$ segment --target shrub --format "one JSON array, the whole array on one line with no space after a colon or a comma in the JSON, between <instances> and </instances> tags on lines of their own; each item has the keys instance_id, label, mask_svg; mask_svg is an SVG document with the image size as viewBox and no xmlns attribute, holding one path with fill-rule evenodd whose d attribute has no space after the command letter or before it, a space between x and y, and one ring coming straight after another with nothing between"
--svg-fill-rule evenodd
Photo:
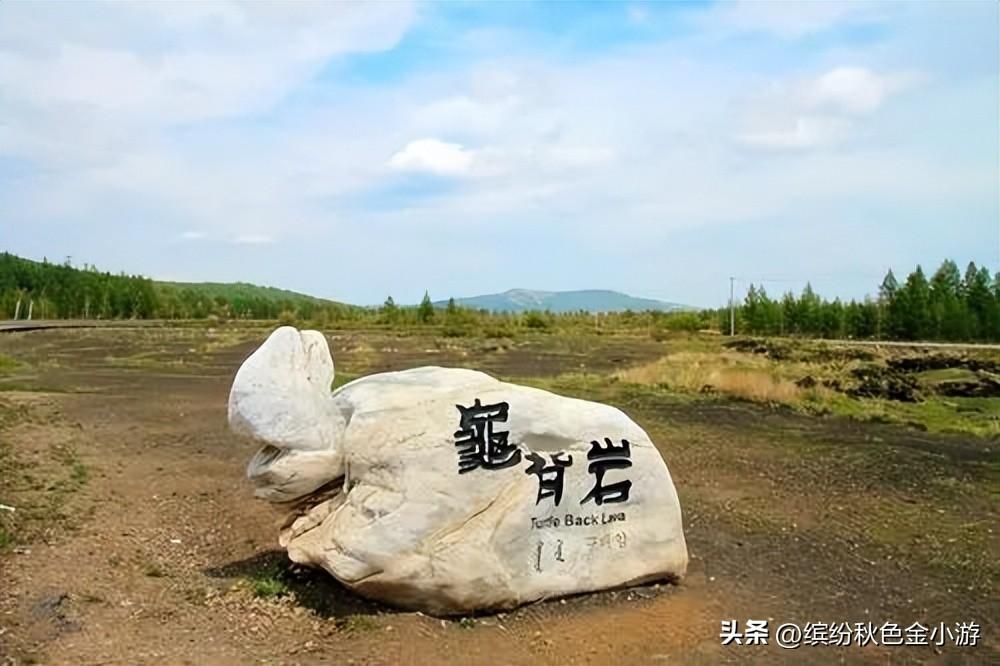
<instances>
[{"instance_id":1,"label":"shrub","mask_svg":"<svg viewBox=\"0 0 1000 666\"><path fill-rule=\"evenodd\" d=\"M549 319L546 315L547 314L536 311L528 311L524 316L523 322L526 327L530 329L541 330L547 329L551 326Z\"/></svg>"}]
</instances>

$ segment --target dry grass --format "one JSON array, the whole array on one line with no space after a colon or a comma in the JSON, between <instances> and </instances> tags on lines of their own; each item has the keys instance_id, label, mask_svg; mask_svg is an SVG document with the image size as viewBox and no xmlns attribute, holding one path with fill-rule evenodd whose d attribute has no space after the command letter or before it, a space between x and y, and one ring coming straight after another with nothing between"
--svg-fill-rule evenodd
<instances>
[{"instance_id":1,"label":"dry grass","mask_svg":"<svg viewBox=\"0 0 1000 666\"><path fill-rule=\"evenodd\" d=\"M774 377L761 371L753 370L720 370L709 377L708 385L720 392L749 400L760 402L769 402L790 403L800 401L804 396L804 391L791 381Z\"/></svg>"},{"instance_id":2,"label":"dry grass","mask_svg":"<svg viewBox=\"0 0 1000 666\"><path fill-rule=\"evenodd\" d=\"M795 403L808 398L815 389L802 389L789 379L779 376L768 359L730 352L678 352L667 356L651 363L622 370L614 375L623 382L662 386L672 389L686 391L712 391L758 402Z\"/></svg>"}]
</instances>

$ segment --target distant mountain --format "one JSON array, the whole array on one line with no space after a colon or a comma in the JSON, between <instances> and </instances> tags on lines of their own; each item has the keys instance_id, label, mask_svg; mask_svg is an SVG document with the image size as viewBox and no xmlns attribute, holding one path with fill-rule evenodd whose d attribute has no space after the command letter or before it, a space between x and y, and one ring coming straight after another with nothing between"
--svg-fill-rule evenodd
<instances>
[{"instance_id":1,"label":"distant mountain","mask_svg":"<svg viewBox=\"0 0 1000 666\"><path fill-rule=\"evenodd\" d=\"M465 307L505 312L522 312L530 310L550 311L556 313L581 311L598 312L642 311L646 310L673 311L695 309L688 306L670 302L635 297L619 292L608 290L583 290L555 292L520 289L512 289L502 293L455 299L456 304ZM441 301L434 304L443 308L448 301Z\"/></svg>"}]
</instances>

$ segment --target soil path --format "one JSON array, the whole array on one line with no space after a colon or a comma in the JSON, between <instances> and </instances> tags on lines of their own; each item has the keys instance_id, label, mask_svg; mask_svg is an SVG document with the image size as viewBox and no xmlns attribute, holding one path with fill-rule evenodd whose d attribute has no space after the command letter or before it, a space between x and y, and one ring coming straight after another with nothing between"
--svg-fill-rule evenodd
<instances>
[{"instance_id":1,"label":"soil path","mask_svg":"<svg viewBox=\"0 0 1000 666\"><path fill-rule=\"evenodd\" d=\"M45 392L1 392L5 406L28 414L0 429L0 437L26 460L41 459L55 444L74 451L88 478L66 501L64 517L11 554L0 556L0 655L10 663L135 664L400 664L567 664L720 663L750 660L833 663L989 662L999 655L996 620L1000 613L992 579L958 579L954 568L934 568L918 558L893 561L864 537L880 506L908 495L905 480L864 475L848 466L849 480L833 479L821 451L791 463L773 441L846 442L868 447L876 437L889 451L933 451L957 478L967 470L949 451L979 456L983 443L839 421L819 421L742 405L664 404L638 399L621 405L646 425L662 448L680 493L692 559L690 574L680 586L654 586L540 603L512 612L455 622L387 609L356 598L320 572L294 570L285 578L294 595L275 599L254 596L253 581L288 566L275 544L277 512L252 498L242 470L252 451L226 431L225 405L232 374L257 342L222 340L207 345L191 337L121 331L112 338L50 331L14 334L0 342L0 351L34 364L37 371L25 381ZM720 620L751 618L788 622L978 621L984 624L982 644L972 652L929 648L721 647ZM996 507L969 503L948 507L972 520L996 519ZM356 340L349 336L333 341L339 367L351 368ZM415 365L409 356L388 351L374 365L400 367ZM982 546L986 557L998 547L994 534Z\"/></svg>"}]
</instances>

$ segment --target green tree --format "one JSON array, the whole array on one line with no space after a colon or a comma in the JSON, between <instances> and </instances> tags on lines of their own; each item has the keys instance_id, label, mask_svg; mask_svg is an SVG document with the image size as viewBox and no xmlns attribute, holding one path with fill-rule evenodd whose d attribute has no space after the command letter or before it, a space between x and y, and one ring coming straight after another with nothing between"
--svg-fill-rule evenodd
<instances>
[{"instance_id":1,"label":"green tree","mask_svg":"<svg viewBox=\"0 0 1000 666\"><path fill-rule=\"evenodd\" d=\"M822 331L822 304L820 299L811 286L811 284L807 282L798 300L798 311L799 323L802 333L809 335L819 335Z\"/></svg>"},{"instance_id":2,"label":"green tree","mask_svg":"<svg viewBox=\"0 0 1000 666\"><path fill-rule=\"evenodd\" d=\"M930 279L930 301L932 337L944 340L963 340L969 337L969 319L962 296L962 280L957 264L951 260L945 260Z\"/></svg>"},{"instance_id":3,"label":"green tree","mask_svg":"<svg viewBox=\"0 0 1000 666\"><path fill-rule=\"evenodd\" d=\"M417 316L419 321L422 323L429 323L434 320L435 309L427 291L426 290L418 309Z\"/></svg>"},{"instance_id":4,"label":"green tree","mask_svg":"<svg viewBox=\"0 0 1000 666\"><path fill-rule=\"evenodd\" d=\"M931 335L930 287L920 265L909 275L906 282L897 299L902 305L900 312L901 319L899 333L903 339L917 340L926 339Z\"/></svg>"},{"instance_id":5,"label":"green tree","mask_svg":"<svg viewBox=\"0 0 1000 666\"><path fill-rule=\"evenodd\" d=\"M989 271L985 267L981 269L977 268L974 262L970 262L967 267L962 284L962 290L968 314L970 336L974 339L989 339L994 336L995 329L991 330L992 317L991 308L993 301Z\"/></svg>"},{"instance_id":6,"label":"green tree","mask_svg":"<svg viewBox=\"0 0 1000 666\"><path fill-rule=\"evenodd\" d=\"M749 286L740 314L747 332L757 334L763 333L764 323L762 310L760 306L760 300L755 286L751 283Z\"/></svg>"},{"instance_id":7,"label":"green tree","mask_svg":"<svg viewBox=\"0 0 1000 666\"><path fill-rule=\"evenodd\" d=\"M391 295L388 296L381 309L380 314L383 322L391 324L395 323L398 321L400 314L399 309Z\"/></svg>"},{"instance_id":8,"label":"green tree","mask_svg":"<svg viewBox=\"0 0 1000 666\"><path fill-rule=\"evenodd\" d=\"M846 322L846 315L844 307L839 298L830 303L824 303L822 306L822 328L821 332L823 337L831 339L836 339L843 338L845 334Z\"/></svg>"},{"instance_id":9,"label":"green tree","mask_svg":"<svg viewBox=\"0 0 1000 666\"><path fill-rule=\"evenodd\" d=\"M890 267L879 289L878 302L879 315L876 330L876 337L880 338L887 337L895 337L898 327L895 319L899 318L898 306L896 302L899 289L897 281Z\"/></svg>"},{"instance_id":10,"label":"green tree","mask_svg":"<svg viewBox=\"0 0 1000 666\"><path fill-rule=\"evenodd\" d=\"M781 303L781 311L782 315L783 329L780 333L784 335L799 333L800 328L797 303L793 294L790 290L783 295Z\"/></svg>"}]
</instances>

